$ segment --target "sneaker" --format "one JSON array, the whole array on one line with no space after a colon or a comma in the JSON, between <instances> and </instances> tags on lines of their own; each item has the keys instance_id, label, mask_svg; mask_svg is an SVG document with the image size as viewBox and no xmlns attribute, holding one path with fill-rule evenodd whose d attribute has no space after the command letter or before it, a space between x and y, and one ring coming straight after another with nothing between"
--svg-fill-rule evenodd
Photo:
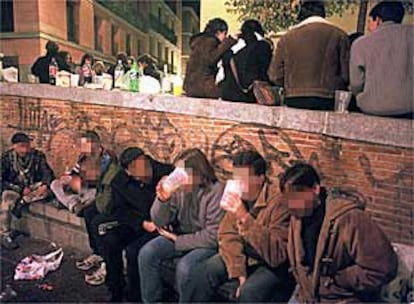
<instances>
[{"instance_id":1,"label":"sneaker","mask_svg":"<svg viewBox=\"0 0 414 304\"><path fill-rule=\"evenodd\" d=\"M8 250L14 250L18 248L19 248L19 246L17 242L9 235L2 235L1 238L1 247L2 247Z\"/></svg>"},{"instance_id":2,"label":"sneaker","mask_svg":"<svg viewBox=\"0 0 414 304\"><path fill-rule=\"evenodd\" d=\"M98 266L103 262L103 258L101 256L94 254L93 254L81 261L77 261L76 263L76 267L80 270L82 270L86 271Z\"/></svg>"},{"instance_id":3,"label":"sneaker","mask_svg":"<svg viewBox=\"0 0 414 304\"><path fill-rule=\"evenodd\" d=\"M106 266L105 262L103 262L98 269L94 272L90 274L85 274L85 282L90 285L97 286L104 284L105 282L107 272L106 271Z\"/></svg>"}]
</instances>

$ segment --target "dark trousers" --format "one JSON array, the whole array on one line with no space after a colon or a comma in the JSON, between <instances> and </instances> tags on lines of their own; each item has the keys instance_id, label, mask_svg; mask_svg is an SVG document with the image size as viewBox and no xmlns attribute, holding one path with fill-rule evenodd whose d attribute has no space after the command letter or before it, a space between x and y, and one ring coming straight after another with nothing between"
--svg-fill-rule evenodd
<instances>
[{"instance_id":1,"label":"dark trousers","mask_svg":"<svg viewBox=\"0 0 414 304\"><path fill-rule=\"evenodd\" d=\"M87 207L83 210L82 214L84 218L90 246L94 254L101 256L103 256L103 247L98 234L98 226L103 223L110 221L109 218L100 214L97 209L95 203L93 203Z\"/></svg>"},{"instance_id":2,"label":"dark trousers","mask_svg":"<svg viewBox=\"0 0 414 304\"><path fill-rule=\"evenodd\" d=\"M123 264L122 253L125 248L126 250L127 262L127 284L128 300L134 302L141 302L140 285L137 260L140 249L149 241L154 238L158 234L144 232L138 233L127 225L121 225L109 231L104 235L101 238L103 246L104 258L106 265L107 274L106 279L106 284L112 296L112 301L122 301L123 293L126 284L123 272Z\"/></svg>"},{"instance_id":3,"label":"dark trousers","mask_svg":"<svg viewBox=\"0 0 414 304\"><path fill-rule=\"evenodd\" d=\"M285 98L284 103L285 106L296 108L312 110L329 111L333 111L334 109L335 103L334 99L315 97L292 97L288 98Z\"/></svg>"},{"instance_id":4,"label":"dark trousers","mask_svg":"<svg viewBox=\"0 0 414 304\"><path fill-rule=\"evenodd\" d=\"M286 302L290 297L295 285L293 279L288 272L288 268L287 263L275 269L272 269L264 265L259 265L248 267L247 270L248 275L245 283L241 289L239 298L235 299L235 293L239 283L234 284L234 290L231 297L240 302L249 302L253 303L268 302ZM193 272L194 276L187 286L187 290L191 302L204 302L217 300L215 296L217 288L228 281L228 273L224 262L221 256L217 254L198 266Z\"/></svg>"}]
</instances>

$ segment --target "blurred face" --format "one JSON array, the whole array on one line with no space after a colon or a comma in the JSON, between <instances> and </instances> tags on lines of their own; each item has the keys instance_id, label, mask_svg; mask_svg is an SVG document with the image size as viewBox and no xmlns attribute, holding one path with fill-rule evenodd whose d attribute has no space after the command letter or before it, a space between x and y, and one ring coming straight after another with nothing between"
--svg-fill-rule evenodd
<instances>
[{"instance_id":1,"label":"blurred face","mask_svg":"<svg viewBox=\"0 0 414 304\"><path fill-rule=\"evenodd\" d=\"M153 174L151 165L148 159L143 155L142 155L129 164L128 168L127 169L129 174L134 177L134 178L145 182L149 182L152 178Z\"/></svg>"},{"instance_id":2,"label":"blurred face","mask_svg":"<svg viewBox=\"0 0 414 304\"><path fill-rule=\"evenodd\" d=\"M28 143L17 143L13 145L13 148L16 152L19 157L24 157L29 153L31 149L31 145L30 142Z\"/></svg>"},{"instance_id":3,"label":"blurred face","mask_svg":"<svg viewBox=\"0 0 414 304\"><path fill-rule=\"evenodd\" d=\"M85 64L91 65L92 64L92 60L90 58L86 58L85 60Z\"/></svg>"},{"instance_id":4,"label":"blurred face","mask_svg":"<svg viewBox=\"0 0 414 304\"><path fill-rule=\"evenodd\" d=\"M265 179L265 175L256 175L252 167L233 167L233 179L241 181L242 189L242 200L251 201L255 201L262 190Z\"/></svg>"},{"instance_id":5,"label":"blurred face","mask_svg":"<svg viewBox=\"0 0 414 304\"><path fill-rule=\"evenodd\" d=\"M287 189L283 195L283 198L287 201L289 210L292 216L298 218L302 218L312 216L313 212L319 203L319 199L320 187L319 185L312 188L307 188L299 190L297 189Z\"/></svg>"},{"instance_id":6,"label":"blurred face","mask_svg":"<svg viewBox=\"0 0 414 304\"><path fill-rule=\"evenodd\" d=\"M129 67L132 67L133 63L134 62L130 59L128 59L127 64Z\"/></svg>"},{"instance_id":7,"label":"blurred face","mask_svg":"<svg viewBox=\"0 0 414 304\"><path fill-rule=\"evenodd\" d=\"M369 17L368 20L368 28L369 32L372 32L376 30L378 26L382 23L380 18L377 17L375 20L371 17Z\"/></svg>"},{"instance_id":8,"label":"blurred face","mask_svg":"<svg viewBox=\"0 0 414 304\"><path fill-rule=\"evenodd\" d=\"M201 184L201 179L202 181L200 174L193 169L194 168L185 167L185 163L182 159L176 163L177 168L178 167L183 168L186 172L188 176L188 178L187 183L182 186L181 185L181 189L187 192L191 192L194 188L195 187Z\"/></svg>"},{"instance_id":9,"label":"blurred face","mask_svg":"<svg viewBox=\"0 0 414 304\"><path fill-rule=\"evenodd\" d=\"M75 175L73 176L72 177L69 185L72 190L78 193L80 192L82 187L81 184L81 180L80 176Z\"/></svg>"},{"instance_id":10,"label":"blurred face","mask_svg":"<svg viewBox=\"0 0 414 304\"><path fill-rule=\"evenodd\" d=\"M72 57L69 55L67 55L65 59L66 63L68 64L72 63Z\"/></svg>"},{"instance_id":11,"label":"blurred face","mask_svg":"<svg viewBox=\"0 0 414 304\"><path fill-rule=\"evenodd\" d=\"M223 41L227 36L227 31L219 31L216 33L216 37L221 41Z\"/></svg>"},{"instance_id":12,"label":"blurred face","mask_svg":"<svg viewBox=\"0 0 414 304\"><path fill-rule=\"evenodd\" d=\"M92 154L94 155L100 153L101 151L101 147L100 143L97 143L88 138L82 137L81 140L81 153Z\"/></svg>"}]
</instances>

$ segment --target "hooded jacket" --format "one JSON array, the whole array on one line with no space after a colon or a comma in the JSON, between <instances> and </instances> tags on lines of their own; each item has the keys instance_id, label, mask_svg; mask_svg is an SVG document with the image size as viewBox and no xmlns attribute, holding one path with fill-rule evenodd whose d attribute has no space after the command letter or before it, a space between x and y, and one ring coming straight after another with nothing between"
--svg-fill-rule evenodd
<instances>
[{"instance_id":1,"label":"hooded jacket","mask_svg":"<svg viewBox=\"0 0 414 304\"><path fill-rule=\"evenodd\" d=\"M231 38L225 38L223 42L220 42L219 39L212 35L204 33L200 33L192 37L190 41L191 52L187 67L184 83L184 89L188 97L213 98L218 98L220 94L219 90L215 83L216 72L218 71L217 64L224 54L236 41Z\"/></svg>"},{"instance_id":2,"label":"hooded jacket","mask_svg":"<svg viewBox=\"0 0 414 304\"><path fill-rule=\"evenodd\" d=\"M326 212L317 242L316 253L313 272L302 264L304 253L301 237L302 220L292 216L289 229L288 244L288 254L293 273L299 287L295 298L301 303L328 302L335 302L348 303L374 299L381 287L389 282L396 276L397 268L397 257L384 233L379 228L363 210L363 203L358 198L328 197L326 204Z\"/></svg>"}]
</instances>

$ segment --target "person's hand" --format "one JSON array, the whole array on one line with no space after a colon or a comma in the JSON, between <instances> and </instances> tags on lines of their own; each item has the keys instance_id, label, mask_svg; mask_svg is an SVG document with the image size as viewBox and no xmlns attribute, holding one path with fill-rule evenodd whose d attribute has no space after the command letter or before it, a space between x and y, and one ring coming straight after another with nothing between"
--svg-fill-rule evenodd
<instances>
[{"instance_id":1,"label":"person's hand","mask_svg":"<svg viewBox=\"0 0 414 304\"><path fill-rule=\"evenodd\" d=\"M23 196L25 196L29 195L32 191L30 188L31 187L25 187L23 190Z\"/></svg>"},{"instance_id":2,"label":"person's hand","mask_svg":"<svg viewBox=\"0 0 414 304\"><path fill-rule=\"evenodd\" d=\"M247 213L247 211L242 202L241 198L236 193L230 192L226 194L225 203L221 205L224 210L234 214L237 218L241 219L245 217Z\"/></svg>"},{"instance_id":3,"label":"person's hand","mask_svg":"<svg viewBox=\"0 0 414 304\"><path fill-rule=\"evenodd\" d=\"M46 194L48 189L47 185L42 185L36 190L36 194L40 196L44 195Z\"/></svg>"},{"instance_id":4,"label":"person's hand","mask_svg":"<svg viewBox=\"0 0 414 304\"><path fill-rule=\"evenodd\" d=\"M158 228L158 231L160 235L174 242L177 240L177 235L162 228Z\"/></svg>"},{"instance_id":5,"label":"person's hand","mask_svg":"<svg viewBox=\"0 0 414 304\"><path fill-rule=\"evenodd\" d=\"M239 280L239 285L236 291L236 298L239 298L240 296L242 286L244 285L246 281L246 277L244 276L242 276L238 278Z\"/></svg>"},{"instance_id":6,"label":"person's hand","mask_svg":"<svg viewBox=\"0 0 414 304\"><path fill-rule=\"evenodd\" d=\"M163 183L167 177L168 176L164 176L159 182L156 187L156 192L157 196L161 202L165 202L169 200L171 197L172 193L165 191L162 185L163 185Z\"/></svg>"},{"instance_id":7,"label":"person's hand","mask_svg":"<svg viewBox=\"0 0 414 304\"><path fill-rule=\"evenodd\" d=\"M151 233L157 230L157 228L155 224L151 221L143 221L143 224L142 225L144 229L145 230L150 233Z\"/></svg>"}]
</instances>

